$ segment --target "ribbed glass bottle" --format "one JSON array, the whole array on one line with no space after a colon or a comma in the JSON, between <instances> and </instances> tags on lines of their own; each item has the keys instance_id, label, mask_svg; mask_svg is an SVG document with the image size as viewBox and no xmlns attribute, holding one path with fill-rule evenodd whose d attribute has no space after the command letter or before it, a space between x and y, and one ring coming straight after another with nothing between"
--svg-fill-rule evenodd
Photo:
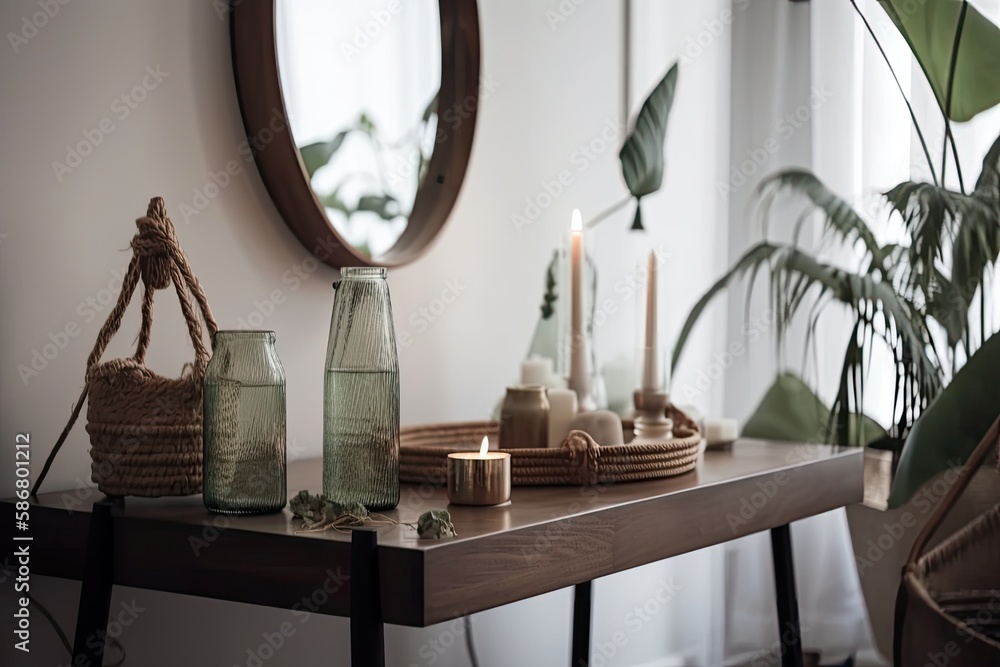
<instances>
[{"instance_id":1,"label":"ribbed glass bottle","mask_svg":"<svg viewBox=\"0 0 1000 667\"><path fill-rule=\"evenodd\" d=\"M324 416L323 493L339 502L358 502L370 510L387 510L395 507L399 500L399 381L397 352L386 268L348 267L341 270L342 279L333 285L336 289L325 367Z\"/></svg>"},{"instance_id":2,"label":"ribbed glass bottle","mask_svg":"<svg viewBox=\"0 0 1000 667\"><path fill-rule=\"evenodd\" d=\"M207 367L204 380L203 483L203 502L210 511L229 514L254 514L280 511L286 503L286 407L285 376L274 346L275 336L272 331L218 331L213 338L213 356Z\"/></svg>"}]
</instances>

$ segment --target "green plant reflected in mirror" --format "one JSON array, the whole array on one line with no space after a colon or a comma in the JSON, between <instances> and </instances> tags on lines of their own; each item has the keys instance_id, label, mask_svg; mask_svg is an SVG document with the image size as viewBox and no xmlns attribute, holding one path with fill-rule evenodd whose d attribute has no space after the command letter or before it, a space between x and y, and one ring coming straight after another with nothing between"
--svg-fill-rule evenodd
<instances>
[{"instance_id":1,"label":"green plant reflected in mirror","mask_svg":"<svg viewBox=\"0 0 1000 667\"><path fill-rule=\"evenodd\" d=\"M364 0L348 3L331 3L320 0L277 0L275 7L279 74L291 131L315 195L337 233L360 252L376 259L392 247L405 229L432 152L437 125L437 95L441 84L439 11L436 0L415 0L387 3L383 0Z\"/></svg>"},{"instance_id":2,"label":"green plant reflected in mirror","mask_svg":"<svg viewBox=\"0 0 1000 667\"><path fill-rule=\"evenodd\" d=\"M414 260L440 232L453 207L467 167L476 120L480 58L478 16L476 0L360 0L348 3L319 0L245 0L234 5L232 17L234 66L244 123L264 183L288 226L308 249L331 266L358 265L396 266Z\"/></svg>"}]
</instances>

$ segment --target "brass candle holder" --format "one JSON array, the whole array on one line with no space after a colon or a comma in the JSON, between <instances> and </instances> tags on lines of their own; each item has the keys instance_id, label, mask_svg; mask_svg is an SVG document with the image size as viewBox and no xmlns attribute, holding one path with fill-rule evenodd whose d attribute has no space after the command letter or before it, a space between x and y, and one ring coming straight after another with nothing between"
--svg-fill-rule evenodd
<instances>
[{"instance_id":1,"label":"brass candle holder","mask_svg":"<svg viewBox=\"0 0 1000 667\"><path fill-rule=\"evenodd\" d=\"M458 452L449 454L447 460L448 497L451 504L484 506L504 504L510 500L511 490L511 458L509 453L487 451L488 439L484 437L480 452Z\"/></svg>"},{"instance_id":2,"label":"brass candle holder","mask_svg":"<svg viewBox=\"0 0 1000 667\"><path fill-rule=\"evenodd\" d=\"M634 437L632 444L663 442L673 437L673 420L665 416L669 400L668 394L664 391L655 389L639 389L634 392L633 397L635 408L635 416L633 422Z\"/></svg>"}]
</instances>

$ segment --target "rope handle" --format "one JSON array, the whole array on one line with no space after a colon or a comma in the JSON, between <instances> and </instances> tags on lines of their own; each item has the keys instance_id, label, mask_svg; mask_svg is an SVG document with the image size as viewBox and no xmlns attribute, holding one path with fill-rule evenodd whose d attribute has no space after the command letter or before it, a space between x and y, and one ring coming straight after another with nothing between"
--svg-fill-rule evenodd
<instances>
[{"instance_id":1,"label":"rope handle","mask_svg":"<svg viewBox=\"0 0 1000 667\"><path fill-rule=\"evenodd\" d=\"M146 216L135 220L138 231L130 243L133 253L117 302L100 330L94 347L88 358L84 386L67 422L31 490L31 495L35 496L79 415L88 391L92 372L99 362L111 339L120 328L122 319L140 279L143 283L142 322L133 359L143 366L150 339L152 326L153 294L155 290L167 288L173 282L195 351L194 373L202 376L211 356L205 344L201 325L191 300L193 296L206 323L210 338L217 332L217 326L202 287L192 271L186 257L177 240L172 222L167 218L164 200L160 197L153 197L148 204Z\"/></svg>"},{"instance_id":2,"label":"rope handle","mask_svg":"<svg viewBox=\"0 0 1000 667\"><path fill-rule=\"evenodd\" d=\"M131 241L133 256L128 268L118 300L101 329L94 347L87 361L87 377L98 363L111 339L119 329L125 312L140 278L144 285L141 326L134 358L138 363L143 364L150 340L152 324L153 294L156 289L164 289L173 282L195 351L195 370L202 374L211 356L204 342L200 322L194 310L189 293L194 296L212 338L218 329L203 290L190 268L188 261L176 238L173 225L167 216L163 199L155 196L149 203L146 216L136 220L138 232Z\"/></svg>"},{"instance_id":3,"label":"rope handle","mask_svg":"<svg viewBox=\"0 0 1000 667\"><path fill-rule=\"evenodd\" d=\"M936 531L970 483L975 473L993 448L1000 445L1000 417L998 417L973 452L963 467L958 479L938 505L916 539L904 566L904 572L912 569Z\"/></svg>"}]
</instances>

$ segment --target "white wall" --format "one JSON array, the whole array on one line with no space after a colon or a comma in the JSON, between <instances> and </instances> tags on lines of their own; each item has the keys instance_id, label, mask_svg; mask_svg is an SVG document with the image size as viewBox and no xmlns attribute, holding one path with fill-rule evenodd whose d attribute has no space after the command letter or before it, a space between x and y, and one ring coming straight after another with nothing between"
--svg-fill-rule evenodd
<instances>
[{"instance_id":1,"label":"white wall","mask_svg":"<svg viewBox=\"0 0 1000 667\"><path fill-rule=\"evenodd\" d=\"M293 456L320 454L321 376L335 273L322 265L294 288L286 276L309 257L278 217L252 165L242 161L240 146L245 139L232 78L227 21L210 2L137 0L93 3L75 1L64 6L24 43L0 45L0 73L3 85L3 156L0 162L0 272L3 438L30 431L37 472L81 388L86 357L116 293L115 275L129 262L128 242L150 196L163 195L189 258L207 293L220 327L231 328L260 308L276 289L284 297L262 325L275 330L288 385L288 429ZM486 417L527 350L540 303L545 265L575 206L591 215L623 196L616 145L610 145L582 172L573 154L619 120L620 8L617 3L482 1L483 73L496 89L483 103L470 172L449 226L425 258L390 275L398 329L411 335L412 345L400 349L403 423ZM620 213L596 232L593 247L601 272L600 292L610 294L644 248L670 248L661 294L665 336L672 341L688 308L725 263L725 206L715 194L715 181L724 178L728 147L729 29L683 67L669 135L666 187L644 204L649 239L626 239L630 213ZM147 610L124 634L131 665L246 664L246 651L287 618L287 612L118 588L114 604L134 599ZM570 593L562 591L476 616L477 639L485 664L556 664L568 662ZM729 3L658 3L636 2L633 110L669 64ZM711 578L689 558L599 581L595 619L597 639L619 627L629 600L615 591L641 591L686 562L700 574L686 589L692 600L705 598L698 587ZM346 652L346 620L315 618L268 665L312 664L324 652L332 665ZM175 374L192 355L173 294L160 293L149 363L160 373ZM694 650L665 620L627 646L611 665L650 662L669 651ZM89 483L88 441L80 423L50 473L49 490ZM722 311L714 311L688 349L676 383L691 383L708 364L724 329ZM634 309L626 302L596 337L603 360L633 350ZM574 180L533 225L518 234L510 219L566 168ZM423 642L443 631L388 628L391 665L409 665ZM78 585L43 579L35 591L71 629ZM57 175L52 166L107 117L114 129L70 172ZM243 170L189 221L181 212L231 160L239 160ZM17 369L66 328L79 332L35 375L23 381ZM115 99L143 82L147 66L167 74L126 116ZM7 1L1 32L17 32L39 6L36 0ZM33 665L65 661L51 632L38 624ZM460 297L424 329L421 313L452 281L462 286ZM127 355L139 322L131 311L106 357ZM721 406L721 386L695 397L702 410ZM12 494L11 462L3 458L0 493ZM438 665L465 665L459 646L444 653ZM678 622L696 623L696 616L677 612Z\"/></svg>"}]
</instances>

